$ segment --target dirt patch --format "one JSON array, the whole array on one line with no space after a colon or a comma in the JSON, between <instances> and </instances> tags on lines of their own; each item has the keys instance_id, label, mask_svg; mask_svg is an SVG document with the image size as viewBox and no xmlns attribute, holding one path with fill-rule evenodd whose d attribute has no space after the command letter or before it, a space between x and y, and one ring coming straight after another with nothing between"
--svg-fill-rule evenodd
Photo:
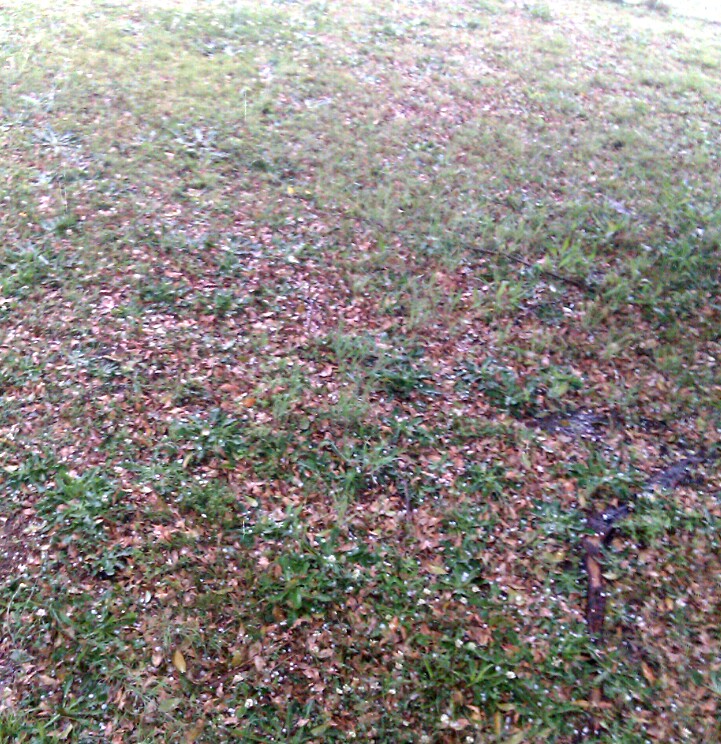
<instances>
[{"instance_id":1,"label":"dirt patch","mask_svg":"<svg viewBox=\"0 0 721 744\"><path fill-rule=\"evenodd\" d=\"M558 434L576 439L598 440L602 437L604 428L608 423L608 417L588 410L578 410L565 413L556 413L535 420L535 425L542 430L551 434Z\"/></svg>"}]
</instances>

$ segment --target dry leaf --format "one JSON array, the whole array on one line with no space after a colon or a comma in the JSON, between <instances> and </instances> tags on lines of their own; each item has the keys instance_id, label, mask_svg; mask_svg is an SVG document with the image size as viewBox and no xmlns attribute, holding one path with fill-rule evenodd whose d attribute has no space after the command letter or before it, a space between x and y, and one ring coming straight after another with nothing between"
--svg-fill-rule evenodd
<instances>
[{"instance_id":1,"label":"dry leaf","mask_svg":"<svg viewBox=\"0 0 721 744\"><path fill-rule=\"evenodd\" d=\"M185 659L183 655L179 649L176 649L173 656L173 664L180 673L185 674L187 670L187 667Z\"/></svg>"},{"instance_id":2,"label":"dry leaf","mask_svg":"<svg viewBox=\"0 0 721 744\"><path fill-rule=\"evenodd\" d=\"M193 744L200 736L204 727L205 723L205 719L201 719L186 733L185 738L186 744Z\"/></svg>"},{"instance_id":3,"label":"dry leaf","mask_svg":"<svg viewBox=\"0 0 721 744\"><path fill-rule=\"evenodd\" d=\"M255 656L253 659L253 663L255 667L258 672L262 672L266 666L266 662L262 656Z\"/></svg>"}]
</instances>

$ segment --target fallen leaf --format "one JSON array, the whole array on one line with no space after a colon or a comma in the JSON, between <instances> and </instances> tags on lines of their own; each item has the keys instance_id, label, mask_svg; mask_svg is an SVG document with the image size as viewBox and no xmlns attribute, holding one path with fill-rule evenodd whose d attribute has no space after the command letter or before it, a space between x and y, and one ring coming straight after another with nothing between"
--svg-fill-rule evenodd
<instances>
[{"instance_id":1,"label":"fallen leaf","mask_svg":"<svg viewBox=\"0 0 721 744\"><path fill-rule=\"evenodd\" d=\"M201 719L186 733L185 738L186 744L193 744L200 736L204 727L205 723L205 719Z\"/></svg>"},{"instance_id":2,"label":"fallen leaf","mask_svg":"<svg viewBox=\"0 0 721 744\"><path fill-rule=\"evenodd\" d=\"M185 674L187 670L187 667L185 659L183 655L179 649L174 652L173 659L173 664L180 673Z\"/></svg>"},{"instance_id":3,"label":"fallen leaf","mask_svg":"<svg viewBox=\"0 0 721 744\"><path fill-rule=\"evenodd\" d=\"M183 699L179 698L176 698L172 697L170 698L166 698L160 701L158 705L158 710L163 713L168 713L174 710L179 706Z\"/></svg>"}]
</instances>

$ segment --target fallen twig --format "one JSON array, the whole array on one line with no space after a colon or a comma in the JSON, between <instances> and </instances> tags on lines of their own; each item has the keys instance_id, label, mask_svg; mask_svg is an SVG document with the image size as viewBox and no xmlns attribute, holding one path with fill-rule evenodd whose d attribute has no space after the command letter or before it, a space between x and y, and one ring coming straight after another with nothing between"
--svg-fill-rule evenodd
<instances>
[{"instance_id":1,"label":"fallen twig","mask_svg":"<svg viewBox=\"0 0 721 744\"><path fill-rule=\"evenodd\" d=\"M583 560L588 576L588 584L586 618L592 635L597 638L602 634L605 615L606 598L603 588L603 580L601 568L602 550L610 541L616 523L630 512L630 508L627 504L620 507L608 510L600 514L593 512L587 518L588 525L593 529L594 533L585 537L582 544L584 552Z\"/></svg>"},{"instance_id":2,"label":"fallen twig","mask_svg":"<svg viewBox=\"0 0 721 744\"><path fill-rule=\"evenodd\" d=\"M583 562L588 578L586 617L590 633L597 639L602 636L605 617L606 598L601 567L603 557L602 551L609 543L616 525L632 511L633 501L609 509L601 513L591 511L587 518L587 524L592 532L582 540ZM658 487L670 490L679 486L689 478L690 469L700 464L714 460L716 456L691 456L670 465L649 478L639 493L647 493Z\"/></svg>"},{"instance_id":3,"label":"fallen twig","mask_svg":"<svg viewBox=\"0 0 721 744\"><path fill-rule=\"evenodd\" d=\"M587 517L587 524L591 533L584 537L582 542L583 562L588 578L586 618L590 634L595 641L600 641L603 635L606 605L606 597L602 572L603 550L610 542L617 524L631 513L636 495L631 501L601 512L590 512ZM647 479L640 493L649 493L658 487L666 489L674 489L689 479L691 467L714 460L718 457L714 454L710 456L692 456L679 461L663 469ZM603 695L602 684L593 688L590 701L589 728L595 735L599 734L595 710L602 705Z\"/></svg>"},{"instance_id":4,"label":"fallen twig","mask_svg":"<svg viewBox=\"0 0 721 744\"><path fill-rule=\"evenodd\" d=\"M556 272L540 264L532 262L520 257L496 249L470 244L467 242L459 239L459 243L466 249L472 252L495 257L507 259L512 262L538 271L544 275L552 278L560 282L572 285L585 291L590 291L594 287L583 278L570 276ZM385 232L398 237L402 235L402 231L390 227L384 224L380 220L373 218L366 218L366 221L375 225Z\"/></svg>"},{"instance_id":5,"label":"fallen twig","mask_svg":"<svg viewBox=\"0 0 721 744\"><path fill-rule=\"evenodd\" d=\"M499 250L477 246L466 246L473 252L507 259L518 264L538 271L546 276L550 277L564 283L570 284L586 291L592 290L592 286L585 280L579 277L574 277L558 273L538 263L534 263L520 257Z\"/></svg>"}]
</instances>

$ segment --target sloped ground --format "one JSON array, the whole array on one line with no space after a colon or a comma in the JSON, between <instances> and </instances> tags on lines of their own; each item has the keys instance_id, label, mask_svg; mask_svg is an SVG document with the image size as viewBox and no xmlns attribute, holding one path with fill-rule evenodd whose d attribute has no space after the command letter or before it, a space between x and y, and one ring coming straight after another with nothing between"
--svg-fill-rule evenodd
<instances>
[{"instance_id":1,"label":"sloped ground","mask_svg":"<svg viewBox=\"0 0 721 744\"><path fill-rule=\"evenodd\" d=\"M192 4L5 3L0 12L2 55L2 241L0 245L0 618L0 740L5 741L627 741L716 741L721 683L719 647L719 295L721 47L711 26L598 2L539 4L397 2L384 6L354 3ZM605 614L599 638L588 633L582 547L597 513L631 504L602 557Z\"/></svg>"}]
</instances>

